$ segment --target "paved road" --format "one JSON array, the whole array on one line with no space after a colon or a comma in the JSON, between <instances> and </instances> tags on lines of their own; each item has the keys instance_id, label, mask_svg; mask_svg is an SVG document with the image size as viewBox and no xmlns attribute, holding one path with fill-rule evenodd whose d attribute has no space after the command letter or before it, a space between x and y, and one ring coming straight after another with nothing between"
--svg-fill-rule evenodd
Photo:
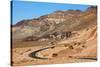
<instances>
[{"instance_id":1,"label":"paved road","mask_svg":"<svg viewBox=\"0 0 100 67\"><path fill-rule=\"evenodd\" d=\"M53 47L45 47L47 48L43 48L35 51L29 54L30 57L38 59L48 59L50 58L46 58L37 56L37 53L44 50L51 48Z\"/></svg>"},{"instance_id":2,"label":"paved road","mask_svg":"<svg viewBox=\"0 0 100 67\"><path fill-rule=\"evenodd\" d=\"M78 58L81 59L92 60L97 60L97 58Z\"/></svg>"},{"instance_id":3,"label":"paved road","mask_svg":"<svg viewBox=\"0 0 100 67\"><path fill-rule=\"evenodd\" d=\"M54 47L53 45L52 47L48 47L37 50L29 54L30 57L37 59L48 59L50 58L39 57L37 54L42 51L50 48ZM97 58L78 58L76 59L87 60L97 60Z\"/></svg>"}]
</instances>

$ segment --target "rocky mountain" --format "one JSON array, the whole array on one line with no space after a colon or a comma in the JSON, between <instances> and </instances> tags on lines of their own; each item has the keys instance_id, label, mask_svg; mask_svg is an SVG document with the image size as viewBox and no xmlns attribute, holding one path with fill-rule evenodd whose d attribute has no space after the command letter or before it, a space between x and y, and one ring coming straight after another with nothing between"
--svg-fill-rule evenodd
<instances>
[{"instance_id":1,"label":"rocky mountain","mask_svg":"<svg viewBox=\"0 0 100 67\"><path fill-rule=\"evenodd\" d=\"M38 18L26 20L22 20L17 23L14 26L13 24L12 30L13 38L16 39L22 39L31 38L31 40L34 40L34 38L37 39L43 37L47 37L45 36L50 37L52 35L56 36L59 35L67 35L67 36L71 35L73 31L78 31L83 29L86 28L88 29L89 27L94 26L98 23L96 23L97 21L97 8L96 6L92 6L90 7L86 10L85 11L75 10L69 10L65 11L59 10L47 15L41 16Z\"/></svg>"}]
</instances>

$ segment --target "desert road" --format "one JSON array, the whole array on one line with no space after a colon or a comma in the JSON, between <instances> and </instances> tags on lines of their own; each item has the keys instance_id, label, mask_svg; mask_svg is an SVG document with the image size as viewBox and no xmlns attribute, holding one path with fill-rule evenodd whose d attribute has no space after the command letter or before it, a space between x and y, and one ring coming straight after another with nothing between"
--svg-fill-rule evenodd
<instances>
[{"instance_id":1,"label":"desert road","mask_svg":"<svg viewBox=\"0 0 100 67\"><path fill-rule=\"evenodd\" d=\"M48 47L37 50L29 54L29 58L30 57L37 59L45 59L43 60L48 59L50 58L47 58L41 57L37 55L38 53L47 49L54 47L53 45L52 47ZM97 58L78 58L76 59L80 59L83 60L81 59L86 60L97 60ZM75 59L75 58L74 57L74 59Z\"/></svg>"},{"instance_id":2,"label":"desert road","mask_svg":"<svg viewBox=\"0 0 100 67\"><path fill-rule=\"evenodd\" d=\"M43 48L35 51L29 54L30 57L38 59L48 59L50 58L46 58L37 56L37 53L44 50L51 48L53 47L45 47L47 48Z\"/></svg>"}]
</instances>

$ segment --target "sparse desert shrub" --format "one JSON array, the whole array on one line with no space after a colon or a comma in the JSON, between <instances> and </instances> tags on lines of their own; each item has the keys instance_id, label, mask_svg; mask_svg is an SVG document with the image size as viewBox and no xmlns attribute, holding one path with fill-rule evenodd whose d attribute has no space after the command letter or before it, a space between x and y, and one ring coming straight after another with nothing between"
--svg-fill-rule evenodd
<instances>
[{"instance_id":1,"label":"sparse desert shrub","mask_svg":"<svg viewBox=\"0 0 100 67\"><path fill-rule=\"evenodd\" d=\"M75 48L71 45L70 44L69 49L73 49Z\"/></svg>"},{"instance_id":2,"label":"sparse desert shrub","mask_svg":"<svg viewBox=\"0 0 100 67\"><path fill-rule=\"evenodd\" d=\"M64 47L68 47L70 45L68 44L64 44Z\"/></svg>"},{"instance_id":3,"label":"sparse desert shrub","mask_svg":"<svg viewBox=\"0 0 100 67\"><path fill-rule=\"evenodd\" d=\"M52 49L56 48L54 47L54 46L50 48Z\"/></svg>"},{"instance_id":4,"label":"sparse desert shrub","mask_svg":"<svg viewBox=\"0 0 100 67\"><path fill-rule=\"evenodd\" d=\"M85 29L88 31L89 29L90 28Z\"/></svg>"},{"instance_id":5,"label":"sparse desert shrub","mask_svg":"<svg viewBox=\"0 0 100 67\"><path fill-rule=\"evenodd\" d=\"M83 45L81 46L84 48L87 46Z\"/></svg>"},{"instance_id":6,"label":"sparse desert shrub","mask_svg":"<svg viewBox=\"0 0 100 67\"><path fill-rule=\"evenodd\" d=\"M79 42L76 44L81 45L81 43Z\"/></svg>"},{"instance_id":7,"label":"sparse desert shrub","mask_svg":"<svg viewBox=\"0 0 100 67\"><path fill-rule=\"evenodd\" d=\"M55 45L54 42L49 43L52 45Z\"/></svg>"},{"instance_id":8,"label":"sparse desert shrub","mask_svg":"<svg viewBox=\"0 0 100 67\"><path fill-rule=\"evenodd\" d=\"M75 45L77 45L76 41L74 44Z\"/></svg>"},{"instance_id":9,"label":"sparse desert shrub","mask_svg":"<svg viewBox=\"0 0 100 67\"><path fill-rule=\"evenodd\" d=\"M52 56L53 57L57 57L59 55L57 53L53 53Z\"/></svg>"},{"instance_id":10,"label":"sparse desert shrub","mask_svg":"<svg viewBox=\"0 0 100 67\"><path fill-rule=\"evenodd\" d=\"M72 56L68 56L68 58L72 58Z\"/></svg>"}]
</instances>

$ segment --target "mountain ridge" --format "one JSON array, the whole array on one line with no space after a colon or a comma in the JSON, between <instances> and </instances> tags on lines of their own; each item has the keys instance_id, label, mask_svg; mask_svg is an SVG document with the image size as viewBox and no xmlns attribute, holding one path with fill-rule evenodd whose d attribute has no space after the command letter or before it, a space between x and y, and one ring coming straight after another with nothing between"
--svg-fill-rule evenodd
<instances>
[{"instance_id":1,"label":"mountain ridge","mask_svg":"<svg viewBox=\"0 0 100 67\"><path fill-rule=\"evenodd\" d=\"M92 25L96 25L97 20L96 22L97 16L96 17L97 11L96 9L98 8L96 6L92 6L88 8L84 11L76 10L71 10L63 11L59 10L54 12L53 13L41 16L38 18L33 19L25 20L20 21L13 26L14 33L14 37L16 38L21 37L23 38L24 36L24 38L30 36L34 36L32 35L36 36L40 36L44 35L43 36L50 33L52 34L54 32L59 32L66 31L64 32L71 31L75 31L80 30Z\"/></svg>"}]
</instances>

